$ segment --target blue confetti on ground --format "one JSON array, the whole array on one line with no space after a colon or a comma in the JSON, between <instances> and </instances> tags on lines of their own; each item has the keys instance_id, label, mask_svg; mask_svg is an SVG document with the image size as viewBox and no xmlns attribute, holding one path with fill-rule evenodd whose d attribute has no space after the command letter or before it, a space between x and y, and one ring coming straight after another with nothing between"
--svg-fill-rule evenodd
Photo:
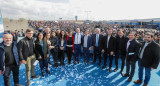
<instances>
[{"instance_id":1,"label":"blue confetti on ground","mask_svg":"<svg viewBox=\"0 0 160 86\"><path fill-rule=\"evenodd\" d=\"M92 55L90 61L90 63L89 64L83 63L83 56L80 57L82 57L80 60L80 64L73 64L73 60L72 59L72 64L70 65L67 64L67 57L65 60L66 65L64 66L60 66L57 68L55 68L51 66L49 67L50 69L51 74L45 74L45 77L42 77L41 75L41 71L39 65L39 63L36 67L35 73L38 75L40 75L41 77L37 79L31 79L31 85L29 86L142 86L143 84L138 85L134 84L134 82L133 81L138 79L138 66L136 63L136 67L135 74L131 82L127 82L127 78L126 77L122 77L120 73L120 67L119 70L117 72L113 72L114 68L115 68L114 61L113 59L113 63L112 72L108 72L108 66L106 69L102 70L102 68L103 64L100 68L98 65L98 60L96 64L91 64L92 60ZM160 65L156 70L152 70L152 73L150 83L147 85L152 86L160 86ZM20 80L20 84L26 85L26 81L25 66L22 64L20 67L20 76L19 74ZM2 74L0 77L0 86L4 86L3 83L4 83ZM14 85L13 81L13 77L11 74L11 84ZM119 58L119 68L121 65L121 61ZM52 58L54 57L51 57L51 62L54 63ZM124 73L125 71L127 69L124 69Z\"/></svg>"}]
</instances>

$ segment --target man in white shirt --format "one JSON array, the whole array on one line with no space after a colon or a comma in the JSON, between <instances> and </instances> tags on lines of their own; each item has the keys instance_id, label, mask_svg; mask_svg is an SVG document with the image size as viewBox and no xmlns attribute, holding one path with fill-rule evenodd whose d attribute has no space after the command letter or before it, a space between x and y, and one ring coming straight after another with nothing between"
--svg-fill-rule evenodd
<instances>
[{"instance_id":1,"label":"man in white shirt","mask_svg":"<svg viewBox=\"0 0 160 86\"><path fill-rule=\"evenodd\" d=\"M74 60L74 64L76 64L76 60L79 64L79 58L81 51L81 43L83 35L80 34L80 28L78 28L77 27L76 32L74 35L74 58L75 56Z\"/></svg>"}]
</instances>

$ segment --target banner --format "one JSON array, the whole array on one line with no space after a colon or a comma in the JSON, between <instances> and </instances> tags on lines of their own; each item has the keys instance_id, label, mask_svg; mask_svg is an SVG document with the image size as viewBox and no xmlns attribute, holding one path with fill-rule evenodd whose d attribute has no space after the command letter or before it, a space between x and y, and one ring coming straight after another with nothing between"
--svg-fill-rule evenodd
<instances>
[{"instance_id":1,"label":"banner","mask_svg":"<svg viewBox=\"0 0 160 86\"><path fill-rule=\"evenodd\" d=\"M0 37L1 39L4 33L4 30L2 17L1 10L0 11Z\"/></svg>"}]
</instances>

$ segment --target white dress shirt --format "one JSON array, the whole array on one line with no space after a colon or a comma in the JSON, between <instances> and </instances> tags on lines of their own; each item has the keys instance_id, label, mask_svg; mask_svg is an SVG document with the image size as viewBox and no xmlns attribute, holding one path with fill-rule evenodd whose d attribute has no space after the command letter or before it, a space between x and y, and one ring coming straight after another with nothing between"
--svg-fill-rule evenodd
<instances>
[{"instance_id":1,"label":"white dress shirt","mask_svg":"<svg viewBox=\"0 0 160 86\"><path fill-rule=\"evenodd\" d=\"M145 42L145 45L144 45L139 57L142 59L143 55L143 53L145 49L148 45L150 43Z\"/></svg>"},{"instance_id":2,"label":"white dress shirt","mask_svg":"<svg viewBox=\"0 0 160 86\"><path fill-rule=\"evenodd\" d=\"M80 33L76 33L75 35L75 39L74 44L81 44L81 34Z\"/></svg>"},{"instance_id":3,"label":"white dress shirt","mask_svg":"<svg viewBox=\"0 0 160 86\"><path fill-rule=\"evenodd\" d=\"M130 44L131 40L128 40L127 44L127 48L126 49L128 53L128 48Z\"/></svg>"}]
</instances>

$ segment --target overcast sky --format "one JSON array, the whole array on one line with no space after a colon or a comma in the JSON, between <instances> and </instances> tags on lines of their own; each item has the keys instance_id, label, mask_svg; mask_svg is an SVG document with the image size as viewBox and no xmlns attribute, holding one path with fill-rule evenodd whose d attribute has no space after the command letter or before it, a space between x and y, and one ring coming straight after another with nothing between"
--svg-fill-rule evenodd
<instances>
[{"instance_id":1,"label":"overcast sky","mask_svg":"<svg viewBox=\"0 0 160 86\"><path fill-rule=\"evenodd\" d=\"M113 20L132 19L136 19L155 18L160 18L160 0L0 0L0 7L2 14L3 17L14 18L19 18L34 19L53 20L57 20L60 18L62 18L64 20L68 20L75 19L75 16L78 16L78 19L81 20L87 19L87 15L86 11L90 11L88 14L88 19L93 20Z\"/></svg>"}]
</instances>

